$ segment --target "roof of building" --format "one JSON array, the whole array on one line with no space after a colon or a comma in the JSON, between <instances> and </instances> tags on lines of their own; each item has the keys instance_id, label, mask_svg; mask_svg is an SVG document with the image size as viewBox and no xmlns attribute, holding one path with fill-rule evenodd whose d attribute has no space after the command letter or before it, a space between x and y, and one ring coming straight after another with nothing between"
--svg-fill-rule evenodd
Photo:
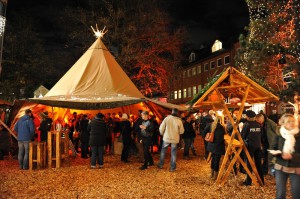
<instances>
[{"instance_id":1,"label":"roof of building","mask_svg":"<svg viewBox=\"0 0 300 199\"><path fill-rule=\"evenodd\" d=\"M258 103L270 101L276 101L280 99L275 95L251 79L244 74L233 67L229 67L215 79L213 83L207 85L207 88L203 88L203 92L201 92L189 103L193 104L193 107L198 107L211 105L209 106L214 107L223 107L224 101L225 98L230 97L240 98L241 100L245 98L244 104L245 102L250 104L254 103ZM211 96L216 94L215 98Z\"/></svg>"}]
</instances>

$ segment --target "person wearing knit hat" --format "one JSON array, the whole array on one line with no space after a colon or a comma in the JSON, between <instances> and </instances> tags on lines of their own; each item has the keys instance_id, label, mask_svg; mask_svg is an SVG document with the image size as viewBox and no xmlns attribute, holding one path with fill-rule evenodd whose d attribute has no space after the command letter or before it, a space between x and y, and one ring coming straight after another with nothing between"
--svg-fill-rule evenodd
<instances>
[{"instance_id":1,"label":"person wearing knit hat","mask_svg":"<svg viewBox=\"0 0 300 199\"><path fill-rule=\"evenodd\" d=\"M262 153L261 146L262 148L261 137L261 132L262 134L261 126L255 119L256 114L255 112L251 110L247 110L246 112L246 116L247 120L243 126L243 128L241 134L244 141L251 157L252 159L254 158L255 165L263 184L264 184L264 179L262 165L261 161L262 157ZM252 184L252 180L248 174L246 179L243 183L243 185L248 186ZM248 169L252 172L252 168L250 164L248 159L246 159Z\"/></svg>"},{"instance_id":2,"label":"person wearing knit hat","mask_svg":"<svg viewBox=\"0 0 300 199\"><path fill-rule=\"evenodd\" d=\"M248 118L253 118L257 115L256 114L255 112L251 110L247 110L246 113L245 113Z\"/></svg>"},{"instance_id":3,"label":"person wearing knit hat","mask_svg":"<svg viewBox=\"0 0 300 199\"><path fill-rule=\"evenodd\" d=\"M40 140L43 141L47 141L48 130L49 132L51 129L53 120L50 117L49 119L48 112L46 111L43 112L41 112L40 115L42 119L41 123L38 129L40 132Z\"/></svg>"}]
</instances>

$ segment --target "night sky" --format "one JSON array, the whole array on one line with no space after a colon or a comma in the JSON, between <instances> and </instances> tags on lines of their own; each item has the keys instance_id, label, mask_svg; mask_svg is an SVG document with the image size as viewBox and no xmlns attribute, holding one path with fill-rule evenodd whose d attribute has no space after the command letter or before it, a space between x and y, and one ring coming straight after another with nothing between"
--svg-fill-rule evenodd
<instances>
[{"instance_id":1,"label":"night sky","mask_svg":"<svg viewBox=\"0 0 300 199\"><path fill-rule=\"evenodd\" d=\"M244 31L244 26L247 26L249 22L248 11L247 5L244 0L212 0L208 1L204 0L168 0L170 5L170 9L169 11L171 15L179 25L186 25L188 32L188 43L192 43L192 48L198 48L203 43L208 43L216 39L237 41L239 34ZM47 40L49 44L54 46L60 42L55 35L59 34L59 30L55 29L57 23L53 18L58 10L64 5L71 2L80 2L80 0L12 0L8 0L7 15L7 19L9 24L9 17L12 12L16 13L26 9L27 13L37 19L38 23L37 23L39 34L43 40Z\"/></svg>"},{"instance_id":2,"label":"night sky","mask_svg":"<svg viewBox=\"0 0 300 199\"><path fill-rule=\"evenodd\" d=\"M185 24L188 28L190 39L194 44L193 46L196 47L200 44L209 42L212 40L219 39L236 41L240 33L244 33L244 27L249 24L249 17L247 3L246 5L245 0L212 0L208 1L200 0L177 0L172 7L173 8L171 12L172 16L176 17L180 22L180 23Z\"/></svg>"}]
</instances>

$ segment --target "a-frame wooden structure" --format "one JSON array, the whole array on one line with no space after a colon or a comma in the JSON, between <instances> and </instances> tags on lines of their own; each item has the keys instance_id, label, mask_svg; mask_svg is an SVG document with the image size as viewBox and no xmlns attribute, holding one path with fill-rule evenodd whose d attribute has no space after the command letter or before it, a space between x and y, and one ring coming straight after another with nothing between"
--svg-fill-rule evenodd
<instances>
[{"instance_id":1,"label":"a-frame wooden structure","mask_svg":"<svg viewBox=\"0 0 300 199\"><path fill-rule=\"evenodd\" d=\"M262 181L259 176L258 172L256 168L253 160L250 155L238 130L238 124L235 124L234 120L230 113L228 108L228 104L225 103L224 99L228 97L231 98L238 98L241 100L241 104L239 108L239 112L237 116L238 122L241 118L245 103L253 104L254 103L260 103L270 101L275 101L279 100L279 98L267 90L233 67L228 67L213 85L194 103L193 107L210 107L215 110L219 110L222 109L225 115L227 115L233 125L234 130L230 138L225 139L227 146L226 152L222 162L218 177L216 183L223 185L227 179L234 165L237 161L243 166L251 178L253 183L257 186L263 185ZM240 156L243 149L249 162L252 167L254 175L250 172L245 162ZM234 154L234 158L230 159L231 154ZM238 140L233 139L237 136Z\"/></svg>"}]
</instances>

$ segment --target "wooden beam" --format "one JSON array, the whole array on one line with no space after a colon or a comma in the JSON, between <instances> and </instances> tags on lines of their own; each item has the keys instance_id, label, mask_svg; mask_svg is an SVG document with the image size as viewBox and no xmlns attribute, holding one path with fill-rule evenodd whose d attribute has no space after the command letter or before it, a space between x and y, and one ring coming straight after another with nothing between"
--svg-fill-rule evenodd
<instances>
[{"instance_id":1,"label":"wooden beam","mask_svg":"<svg viewBox=\"0 0 300 199\"><path fill-rule=\"evenodd\" d=\"M247 99L248 103L250 101L258 101L260 102L265 101L269 101L273 99L269 97L257 97L255 98L249 98Z\"/></svg>"},{"instance_id":2,"label":"wooden beam","mask_svg":"<svg viewBox=\"0 0 300 199\"><path fill-rule=\"evenodd\" d=\"M267 90L263 87L258 84L242 73L236 69L232 68L232 71L233 69L236 73L237 74L241 76L242 76L242 78L246 81L243 81L251 84L255 87L254 88L261 91L267 95L272 97L273 99L278 101L279 99L279 97L278 97L272 93Z\"/></svg>"},{"instance_id":3,"label":"wooden beam","mask_svg":"<svg viewBox=\"0 0 300 199\"><path fill-rule=\"evenodd\" d=\"M230 85L233 85L233 73L232 75L233 71L231 66L230 68L229 75L229 79Z\"/></svg>"},{"instance_id":4,"label":"wooden beam","mask_svg":"<svg viewBox=\"0 0 300 199\"><path fill-rule=\"evenodd\" d=\"M229 76L229 72L230 68L228 68L216 82L201 96L194 104L195 107L198 103L199 103L203 101L204 101L204 100L208 95L209 94L223 81Z\"/></svg>"},{"instance_id":5,"label":"wooden beam","mask_svg":"<svg viewBox=\"0 0 300 199\"><path fill-rule=\"evenodd\" d=\"M228 177L229 174L237 160L242 150L242 147L238 147L238 151L236 153L236 151L233 146L231 149L234 153L235 155L233 159L231 159L231 161L220 183L220 184L224 185L225 182Z\"/></svg>"},{"instance_id":6,"label":"wooden beam","mask_svg":"<svg viewBox=\"0 0 300 199\"><path fill-rule=\"evenodd\" d=\"M237 116L237 120L238 122L241 118L243 110L244 109L245 103L247 99L250 88L250 87L249 83L246 88L244 98L242 100L238 115Z\"/></svg>"},{"instance_id":7,"label":"wooden beam","mask_svg":"<svg viewBox=\"0 0 300 199\"><path fill-rule=\"evenodd\" d=\"M225 178L220 182L221 180L221 176L225 169L226 164L229 158L230 153L233 149L232 150L233 145L232 144L235 134L237 134L238 138L238 140L242 143L242 147L244 150L246 154L248 160L251 166L260 185L263 185L261 180L258 174L257 170L253 161L251 157L239 132L238 133L237 125L234 121L232 116L229 111L224 101L223 104L224 110L233 125L233 132L231 136L231 138L228 144L228 147L225 154L219 173L218 177L216 182L218 183L223 183L223 185L226 178ZM238 118L239 119L240 119L244 105L248 95L250 86L249 84L246 89L245 95L242 101L242 104L239 111ZM247 173L255 184L256 179L254 177L248 169L249 168L245 168L245 169ZM215 89L218 95L221 96L221 94L217 87L216 89ZM246 167L248 166L246 165L245 165ZM239 156L238 154L238 156L237 159Z\"/></svg>"},{"instance_id":8,"label":"wooden beam","mask_svg":"<svg viewBox=\"0 0 300 199\"><path fill-rule=\"evenodd\" d=\"M219 90L224 89L230 89L239 88L243 88L247 86L248 85L233 85L229 86L222 86L218 87Z\"/></svg>"},{"instance_id":9,"label":"wooden beam","mask_svg":"<svg viewBox=\"0 0 300 199\"><path fill-rule=\"evenodd\" d=\"M231 149L233 141L234 131L233 133L230 140L229 141L228 146L226 150L226 152L224 156L223 161L221 165L221 167L219 171L218 177L217 178L216 183L220 183L221 177L225 169L226 164L229 159L229 157L231 153ZM227 106L226 105L226 104L223 100L222 102L223 108L229 119L233 125L233 127L235 123L232 116L229 111ZM221 97L221 95L220 91L216 88L216 91L219 97Z\"/></svg>"},{"instance_id":10,"label":"wooden beam","mask_svg":"<svg viewBox=\"0 0 300 199\"><path fill-rule=\"evenodd\" d=\"M17 140L17 137L13 131L0 119L0 124L4 126L13 137Z\"/></svg>"}]
</instances>

